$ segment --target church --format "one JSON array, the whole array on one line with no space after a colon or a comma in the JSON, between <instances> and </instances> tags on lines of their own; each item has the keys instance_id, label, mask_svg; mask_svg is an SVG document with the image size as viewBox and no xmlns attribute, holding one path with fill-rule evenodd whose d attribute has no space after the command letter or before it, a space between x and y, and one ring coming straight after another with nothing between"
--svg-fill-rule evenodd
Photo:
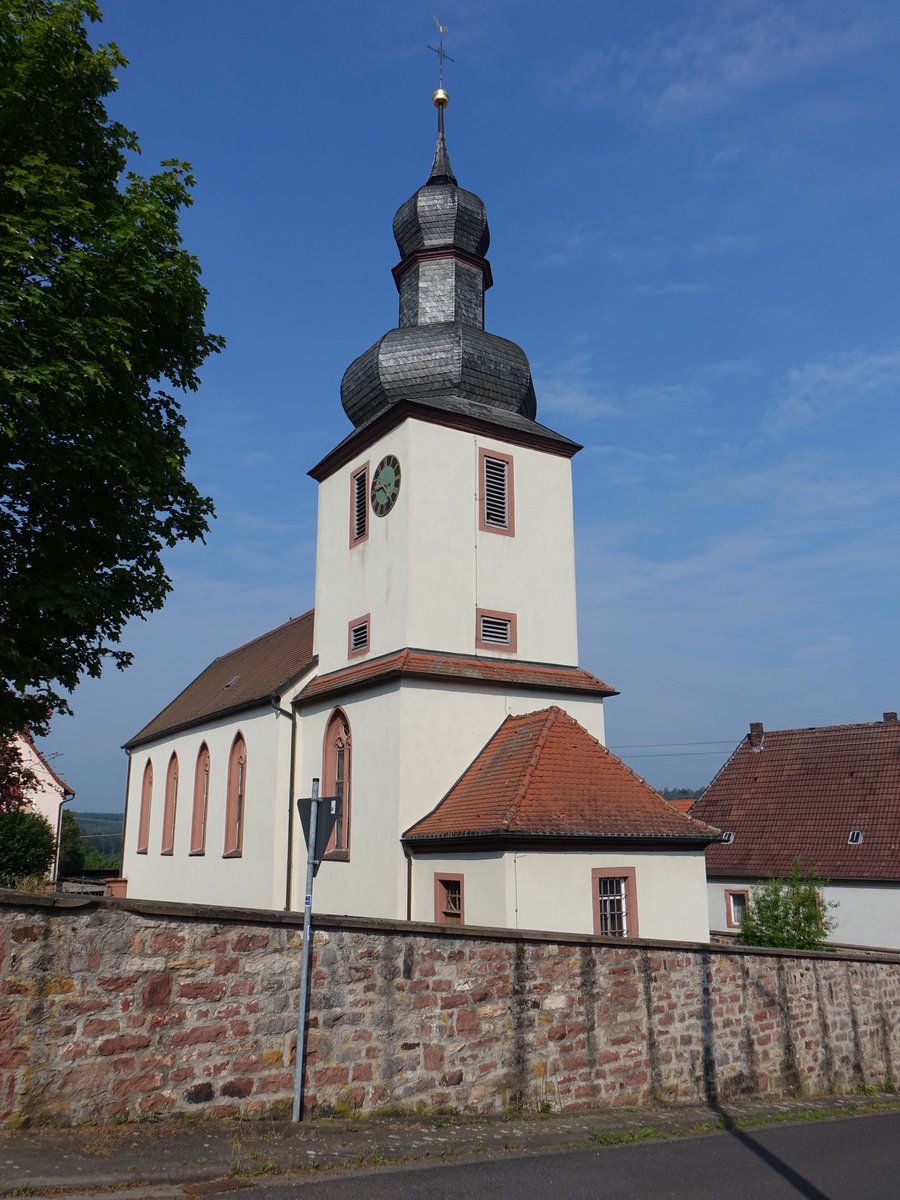
<instances>
[{"instance_id":1,"label":"church","mask_svg":"<svg viewBox=\"0 0 900 1200\"><path fill-rule=\"evenodd\" d=\"M671 806L604 746L604 700L618 693L578 664L572 473L577 443L539 423L528 357L518 345L484 330L485 294L492 284L487 214L481 198L457 185L443 132L447 94L441 86L433 96L438 115L437 143L429 178L395 213L399 323L348 366L341 384L341 402L353 430L309 471L319 487L314 609L220 656L126 744L128 771L123 870L110 892L139 898L303 911L307 850L296 803L317 779L323 796L341 798L315 885L313 911L415 921L698 941L709 940L704 851L719 833Z\"/></svg>"}]
</instances>

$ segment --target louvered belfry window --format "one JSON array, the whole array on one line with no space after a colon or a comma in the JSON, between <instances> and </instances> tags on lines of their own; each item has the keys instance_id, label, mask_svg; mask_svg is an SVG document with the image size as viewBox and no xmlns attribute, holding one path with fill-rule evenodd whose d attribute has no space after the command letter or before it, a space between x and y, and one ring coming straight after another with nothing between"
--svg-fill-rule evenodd
<instances>
[{"instance_id":1,"label":"louvered belfry window","mask_svg":"<svg viewBox=\"0 0 900 1200\"><path fill-rule=\"evenodd\" d=\"M362 654L368 651L370 644L370 616L367 614L348 623L348 657Z\"/></svg>"},{"instance_id":2,"label":"louvered belfry window","mask_svg":"<svg viewBox=\"0 0 900 1200\"><path fill-rule=\"evenodd\" d=\"M481 450L479 456L480 477L479 482L479 529L513 537L515 532L513 474L513 460L511 456L492 451Z\"/></svg>"},{"instance_id":3,"label":"louvered belfry window","mask_svg":"<svg viewBox=\"0 0 900 1200\"><path fill-rule=\"evenodd\" d=\"M508 465L506 461L486 456L484 458L484 516L485 524L497 528L508 529Z\"/></svg>"},{"instance_id":4,"label":"louvered belfry window","mask_svg":"<svg viewBox=\"0 0 900 1200\"><path fill-rule=\"evenodd\" d=\"M351 503L350 540L351 546L366 539L368 532L368 463L351 474Z\"/></svg>"},{"instance_id":5,"label":"louvered belfry window","mask_svg":"<svg viewBox=\"0 0 900 1200\"><path fill-rule=\"evenodd\" d=\"M506 618L482 615L480 619L480 640L485 643L498 645L509 646L511 642L511 621Z\"/></svg>"}]
</instances>

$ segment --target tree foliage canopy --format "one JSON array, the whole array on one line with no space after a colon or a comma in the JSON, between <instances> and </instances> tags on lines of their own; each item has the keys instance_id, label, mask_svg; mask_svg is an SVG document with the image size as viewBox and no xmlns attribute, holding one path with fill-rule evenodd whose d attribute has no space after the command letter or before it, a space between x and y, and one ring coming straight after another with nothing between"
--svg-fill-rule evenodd
<instances>
[{"instance_id":1,"label":"tree foliage canopy","mask_svg":"<svg viewBox=\"0 0 900 1200\"><path fill-rule=\"evenodd\" d=\"M803 873L796 858L790 876L786 879L773 877L753 887L742 918L741 939L744 944L762 947L777 947L810 950L822 949L837 923L829 911L837 905L826 901L820 892L826 883L816 873L812 862Z\"/></svg>"},{"instance_id":2,"label":"tree foliage canopy","mask_svg":"<svg viewBox=\"0 0 900 1200\"><path fill-rule=\"evenodd\" d=\"M67 808L62 811L59 840L59 854L58 871L60 876L80 875L85 867L85 850L82 838L82 833L75 813Z\"/></svg>"},{"instance_id":3,"label":"tree foliage canopy","mask_svg":"<svg viewBox=\"0 0 900 1200\"><path fill-rule=\"evenodd\" d=\"M128 618L159 608L171 586L160 555L167 546L203 536L214 508L185 477L184 417L172 390L197 390L199 367L224 342L204 329L206 297L197 260L184 249L179 230L180 212L192 203L193 180L187 164L171 160L148 178L126 169L126 154L139 151L137 135L107 116L104 100L118 87L115 71L127 62L115 45L91 47L85 26L102 16L94 0L12 0L0 9L0 608L0 735L31 726L42 732L50 709L69 710L64 696L84 673L97 677L107 656L124 668L131 656L117 645Z\"/></svg>"}]
</instances>

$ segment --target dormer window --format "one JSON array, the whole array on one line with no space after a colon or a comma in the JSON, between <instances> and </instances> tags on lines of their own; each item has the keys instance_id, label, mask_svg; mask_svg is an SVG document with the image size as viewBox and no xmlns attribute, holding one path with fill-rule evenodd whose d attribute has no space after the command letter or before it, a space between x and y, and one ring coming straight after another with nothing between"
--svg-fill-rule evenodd
<instances>
[{"instance_id":1,"label":"dormer window","mask_svg":"<svg viewBox=\"0 0 900 1200\"><path fill-rule=\"evenodd\" d=\"M860 830L851 830L848 839L848 845L860 845L863 840L863 832Z\"/></svg>"}]
</instances>

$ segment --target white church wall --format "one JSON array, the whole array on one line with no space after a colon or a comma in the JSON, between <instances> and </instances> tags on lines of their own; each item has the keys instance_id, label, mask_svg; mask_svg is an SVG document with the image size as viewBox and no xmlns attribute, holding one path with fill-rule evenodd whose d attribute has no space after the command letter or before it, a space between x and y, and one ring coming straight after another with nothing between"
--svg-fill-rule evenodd
<instances>
[{"instance_id":1,"label":"white church wall","mask_svg":"<svg viewBox=\"0 0 900 1200\"><path fill-rule=\"evenodd\" d=\"M465 923L507 928L593 934L594 930L592 872L595 868L634 870L639 935L646 938L708 942L709 936L706 905L705 862L702 851L660 852L648 850L609 853L536 849L492 853L417 855L413 865L413 919L434 921L434 875L462 875Z\"/></svg>"},{"instance_id":2,"label":"white church wall","mask_svg":"<svg viewBox=\"0 0 900 1200\"><path fill-rule=\"evenodd\" d=\"M314 910L336 915L348 914L389 918L406 917L397 907L397 877L405 868L397 831L396 807L400 742L396 735L398 723L398 686L396 682L370 691L353 693L340 705L350 724L351 752L351 792L349 861L323 861L316 877L314 889ZM323 741L328 723L337 705L331 700L303 707L295 777L295 795L309 796L312 778L319 778L324 789ZM302 908L307 852L300 829L294 852L294 908Z\"/></svg>"},{"instance_id":3,"label":"white church wall","mask_svg":"<svg viewBox=\"0 0 900 1200\"><path fill-rule=\"evenodd\" d=\"M316 584L316 650L322 675L361 660L348 658L348 622L370 613L371 620L370 658L408 646L467 654L476 654L476 608L515 613L517 626L517 650L508 657L576 665L577 637L571 471L569 459L417 420L407 420L322 482L319 488ZM351 476L367 461L370 480L383 455L395 454L401 462L401 488L394 508L383 518L368 510L368 537L350 547ZM483 446L512 456L515 537L479 530L479 450Z\"/></svg>"},{"instance_id":4,"label":"white church wall","mask_svg":"<svg viewBox=\"0 0 900 1200\"><path fill-rule=\"evenodd\" d=\"M179 900L187 903L239 904L250 907L282 908L284 900L284 854L287 820L287 782L286 757L290 750L291 719L277 715L271 708L250 711L181 733L131 752L127 805L128 814L122 872L127 881L129 897ZM248 750L242 852L240 857L224 857L227 772L232 743L239 729ZM197 756L204 741L210 751L210 776L205 853L190 854L194 782ZM179 757L179 781L172 855L161 854L167 768L173 750ZM143 774L148 758L152 762L153 784L147 854L137 853Z\"/></svg>"}]
</instances>

